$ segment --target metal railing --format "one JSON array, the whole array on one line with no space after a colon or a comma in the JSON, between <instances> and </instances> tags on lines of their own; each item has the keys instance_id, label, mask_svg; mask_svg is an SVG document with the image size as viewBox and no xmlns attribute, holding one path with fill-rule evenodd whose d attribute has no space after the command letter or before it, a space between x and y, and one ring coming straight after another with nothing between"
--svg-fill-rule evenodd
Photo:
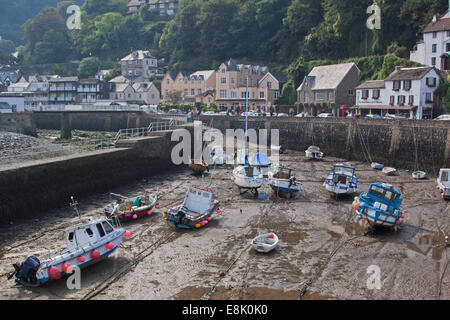
<instances>
[{"instance_id":1,"label":"metal railing","mask_svg":"<svg viewBox=\"0 0 450 320\"><path fill-rule=\"evenodd\" d=\"M154 122L150 123L148 127L142 128L137 128L121 129L117 134L114 140L116 142L123 139L128 139L130 138L148 136L151 132L165 131L173 129L177 127L185 124L186 122L181 120L175 119L171 119L170 121L166 121Z\"/></svg>"},{"instance_id":2,"label":"metal railing","mask_svg":"<svg viewBox=\"0 0 450 320\"><path fill-rule=\"evenodd\" d=\"M47 159L99 150L110 149L115 148L115 144L119 140L145 136L149 136L153 132L171 130L186 123L180 120L172 119L172 120L150 123L149 127L143 128L120 129L115 138L97 139L83 139L76 141L66 142L34 147L10 150L8 151L9 155L4 156L0 149L0 165L7 165L20 163L22 162Z\"/></svg>"}]
</instances>

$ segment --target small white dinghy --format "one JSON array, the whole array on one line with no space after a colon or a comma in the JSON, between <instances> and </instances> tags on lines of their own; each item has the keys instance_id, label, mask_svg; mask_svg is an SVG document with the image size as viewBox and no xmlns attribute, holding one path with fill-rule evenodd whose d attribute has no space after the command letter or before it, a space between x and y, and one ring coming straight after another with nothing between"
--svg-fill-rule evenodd
<instances>
[{"instance_id":1,"label":"small white dinghy","mask_svg":"<svg viewBox=\"0 0 450 320\"><path fill-rule=\"evenodd\" d=\"M395 168L389 167L384 167L382 170L383 173L389 176L393 176L396 175L397 171Z\"/></svg>"},{"instance_id":2,"label":"small white dinghy","mask_svg":"<svg viewBox=\"0 0 450 320\"><path fill-rule=\"evenodd\" d=\"M319 147L315 146L311 146L305 151L306 157L306 158L311 159L319 160L323 159L324 155L323 151L322 153Z\"/></svg>"},{"instance_id":3,"label":"small white dinghy","mask_svg":"<svg viewBox=\"0 0 450 320\"><path fill-rule=\"evenodd\" d=\"M279 240L278 236L274 233L268 233L270 234L266 234L258 236L252 240L252 245L254 249L258 252L264 253L268 253L277 247Z\"/></svg>"},{"instance_id":4,"label":"small white dinghy","mask_svg":"<svg viewBox=\"0 0 450 320\"><path fill-rule=\"evenodd\" d=\"M425 179L426 177L426 173L422 171L416 171L412 173L412 174L413 179L422 180L420 179Z\"/></svg>"}]
</instances>

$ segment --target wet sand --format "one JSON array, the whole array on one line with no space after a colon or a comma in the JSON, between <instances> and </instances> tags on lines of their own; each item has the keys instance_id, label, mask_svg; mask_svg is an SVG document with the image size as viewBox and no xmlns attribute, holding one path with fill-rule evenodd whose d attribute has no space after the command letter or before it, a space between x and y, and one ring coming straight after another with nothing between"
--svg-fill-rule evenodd
<instances>
[{"instance_id":1,"label":"wet sand","mask_svg":"<svg viewBox=\"0 0 450 320\"><path fill-rule=\"evenodd\" d=\"M0 229L0 299L7 299L257 299L315 299L450 299L450 270L443 275L448 260L445 236L449 234L449 203L441 199L433 178L422 181L413 181L410 172L400 171L399 176L387 177L382 173L372 170L368 164L331 158L316 162L306 160L304 154L291 151L281 157L281 164L296 169L297 180L302 181L305 191L301 197L289 200L276 198L266 182L257 199L249 194L240 195L231 180L232 168L215 168L204 179L192 176L187 169L182 168L110 191L128 196L138 195L146 187L159 193L161 210L156 210L151 216L122 225L134 235L129 239L124 239L120 247L112 256L82 271L82 290L68 290L65 280L54 281L39 288L28 289L15 287L13 280L7 281L6 274L12 270L12 263L23 260L30 255L45 257L65 248L64 229L79 221L70 207L51 211L37 220L19 223ZM399 231L382 230L367 234L365 228L356 222L352 206L353 196L336 200L327 193L322 184L333 163L346 163L356 166L360 192L366 192L370 183L378 181L391 183L402 192L406 221ZM222 214L214 216L214 220L204 229L179 232L167 225L161 216L164 209L182 202L187 187L192 184L208 186L214 191L221 204ZM275 232L280 238L280 247L268 254L257 254L250 246L251 239L260 233ZM100 217L104 206L109 202L109 194L101 194L82 201L79 208L84 217ZM381 273L381 289L369 290L367 286L367 268L372 265L380 266Z\"/></svg>"}]
</instances>

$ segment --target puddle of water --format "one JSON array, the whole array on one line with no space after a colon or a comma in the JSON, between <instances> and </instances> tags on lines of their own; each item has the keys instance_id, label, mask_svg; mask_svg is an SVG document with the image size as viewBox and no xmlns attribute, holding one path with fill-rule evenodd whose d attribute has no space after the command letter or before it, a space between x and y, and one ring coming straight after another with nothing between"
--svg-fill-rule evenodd
<instances>
[{"instance_id":1,"label":"puddle of water","mask_svg":"<svg viewBox=\"0 0 450 320\"><path fill-rule=\"evenodd\" d=\"M426 234L420 237L414 242L409 242L406 248L423 255L427 256L431 250L432 253L431 256L433 260L439 261L442 259L442 255L445 247L445 234L438 232Z\"/></svg>"},{"instance_id":2,"label":"puddle of water","mask_svg":"<svg viewBox=\"0 0 450 320\"><path fill-rule=\"evenodd\" d=\"M307 291L307 292L303 298L303 300L334 300L331 296L325 295L321 293L313 291Z\"/></svg>"}]
</instances>

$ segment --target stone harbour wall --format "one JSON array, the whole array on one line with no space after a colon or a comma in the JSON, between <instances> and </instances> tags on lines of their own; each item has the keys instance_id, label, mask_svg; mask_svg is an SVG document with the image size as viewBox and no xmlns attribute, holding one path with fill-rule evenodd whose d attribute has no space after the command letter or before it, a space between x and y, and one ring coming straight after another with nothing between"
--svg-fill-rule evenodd
<instances>
[{"instance_id":1,"label":"stone harbour wall","mask_svg":"<svg viewBox=\"0 0 450 320\"><path fill-rule=\"evenodd\" d=\"M172 131L164 131L148 137L119 141L115 149L99 151L59 158L37 161L4 168L0 173L0 224L7 224L12 221L34 218L49 210L67 206L72 195L79 200L89 195L110 192L112 188L130 184L174 167L171 158L171 152L174 146L180 142L171 142ZM192 131L192 126L186 128Z\"/></svg>"},{"instance_id":2,"label":"stone harbour wall","mask_svg":"<svg viewBox=\"0 0 450 320\"><path fill-rule=\"evenodd\" d=\"M352 160L370 162L379 162L389 166L411 170L419 169L426 171L431 175L437 175L439 169L450 167L450 122L444 121L422 120L418 121L408 120L388 120L325 118L248 118L248 127L256 129L269 129L279 129L280 144L286 148L298 151L305 151L310 145L316 145L327 155ZM207 116L202 116L198 120L209 126L213 118L212 126L224 132L228 129L241 129L243 119L239 117Z\"/></svg>"}]
</instances>

